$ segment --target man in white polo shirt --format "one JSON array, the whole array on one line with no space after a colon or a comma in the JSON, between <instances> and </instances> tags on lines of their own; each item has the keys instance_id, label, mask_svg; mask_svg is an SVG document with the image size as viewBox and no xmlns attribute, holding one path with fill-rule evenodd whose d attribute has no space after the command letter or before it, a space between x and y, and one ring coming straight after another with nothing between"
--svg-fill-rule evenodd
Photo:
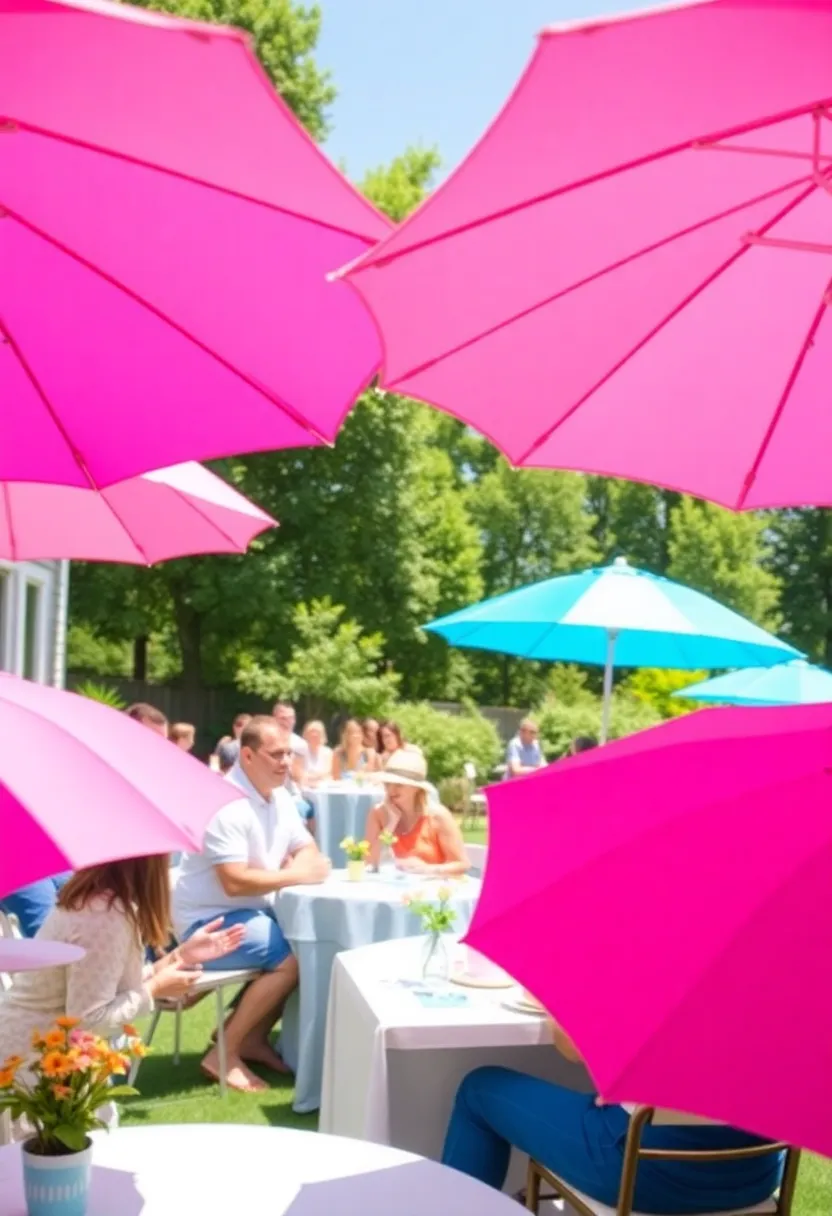
<instances>
[{"instance_id":1,"label":"man in white polo shirt","mask_svg":"<svg viewBox=\"0 0 832 1216\"><path fill-rule=\"evenodd\" d=\"M202 852L184 857L174 893L174 923L182 941L199 927L221 915L225 926L244 924L247 935L238 950L218 961L217 969L249 968L262 973L246 987L226 1026L228 1086L246 1092L266 1088L245 1062L256 1062L285 1073L286 1066L270 1042L270 1033L298 979L297 964L274 916L275 893L290 885L321 883L329 873L330 863L320 852L302 822L285 783L293 752L289 736L270 716L256 716L247 723L241 735L239 760L225 777L240 788L241 797L217 813L206 830ZM219 1056L213 1047L202 1061L202 1071L218 1080Z\"/></svg>"}]
</instances>

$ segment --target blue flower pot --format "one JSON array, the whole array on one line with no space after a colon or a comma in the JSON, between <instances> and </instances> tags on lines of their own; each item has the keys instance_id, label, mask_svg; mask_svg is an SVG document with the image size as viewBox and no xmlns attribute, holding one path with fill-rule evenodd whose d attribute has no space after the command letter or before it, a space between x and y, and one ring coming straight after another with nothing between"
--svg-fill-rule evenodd
<instances>
[{"instance_id":1,"label":"blue flower pot","mask_svg":"<svg viewBox=\"0 0 832 1216\"><path fill-rule=\"evenodd\" d=\"M28 1216L86 1216L91 1172L92 1145L90 1141L83 1151L59 1156L43 1156L28 1151L28 1145L23 1146L24 1191Z\"/></svg>"}]
</instances>

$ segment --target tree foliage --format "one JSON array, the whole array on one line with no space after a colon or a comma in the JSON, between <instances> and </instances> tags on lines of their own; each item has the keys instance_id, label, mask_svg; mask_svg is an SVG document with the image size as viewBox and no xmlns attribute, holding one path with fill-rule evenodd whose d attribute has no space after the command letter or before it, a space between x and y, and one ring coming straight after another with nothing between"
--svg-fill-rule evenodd
<instances>
[{"instance_id":1,"label":"tree foliage","mask_svg":"<svg viewBox=\"0 0 832 1216\"><path fill-rule=\"evenodd\" d=\"M150 569L82 564L72 566L70 665L99 676L149 673L155 679L175 678L192 687L232 684L240 671L257 689L295 690L360 711L374 700L360 680L378 680L408 699L457 699L524 706L544 703L550 746L560 748L580 720L599 722L599 672L454 649L419 628L435 617L526 583L625 556L631 563L697 587L769 628L777 628L814 656L832 664L832 527L828 511L789 511L739 516L675 493L619 480L542 470L513 470L488 442L454 419L402 397L372 389L353 408L333 446L232 458L211 466L281 521L281 529L257 538L246 556L186 559ZM290 0L153 0L153 6L204 20L228 21L249 31L266 71L302 123L319 140L325 133L335 85L314 59L321 12ZM368 172L362 186L368 198L395 220L403 219L430 189L440 160L435 148L409 148L391 163ZM680 708L669 696L680 677L671 673L637 673L617 691L613 728ZM358 675L346 653L348 638L358 657ZM324 665L318 675L304 648Z\"/></svg>"}]
</instances>

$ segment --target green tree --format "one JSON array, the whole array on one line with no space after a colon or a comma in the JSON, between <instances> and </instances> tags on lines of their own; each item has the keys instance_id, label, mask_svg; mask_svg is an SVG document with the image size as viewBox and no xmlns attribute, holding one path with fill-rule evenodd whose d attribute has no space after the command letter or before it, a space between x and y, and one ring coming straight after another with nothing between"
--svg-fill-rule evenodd
<instances>
[{"instance_id":1,"label":"green tree","mask_svg":"<svg viewBox=\"0 0 832 1216\"><path fill-rule=\"evenodd\" d=\"M367 172L361 184L361 190L372 203L396 222L403 220L422 200L432 184L436 170L440 167L441 159L436 148L413 147L408 149L387 166L381 166Z\"/></svg>"},{"instance_id":2,"label":"green tree","mask_svg":"<svg viewBox=\"0 0 832 1216\"><path fill-rule=\"evenodd\" d=\"M305 6L289 0L147 0L132 0L143 7L205 22L237 26L250 34L258 57L280 95L315 139L322 140L328 131L327 113L337 93L329 72L321 70L315 62L314 53L320 33L321 13L317 5Z\"/></svg>"},{"instance_id":3,"label":"green tree","mask_svg":"<svg viewBox=\"0 0 832 1216\"><path fill-rule=\"evenodd\" d=\"M585 480L581 475L546 470L515 470L500 456L491 467L471 482L468 500L470 514L480 531L483 548L482 572L484 596L490 597L543 579L592 565L599 553L592 532L594 520L586 508ZM513 660L508 656L472 658L478 674L478 690L482 699L497 700L504 704L528 703L542 696L547 669L526 660Z\"/></svg>"},{"instance_id":4,"label":"green tree","mask_svg":"<svg viewBox=\"0 0 832 1216\"><path fill-rule=\"evenodd\" d=\"M594 519L593 532L602 560L607 563L617 556L624 556L632 564L655 573L665 573L669 559L670 520L681 496L648 485L592 476L587 478L587 506Z\"/></svg>"},{"instance_id":5,"label":"green tree","mask_svg":"<svg viewBox=\"0 0 832 1216\"><path fill-rule=\"evenodd\" d=\"M753 514L737 514L709 503L683 497L672 512L670 526L668 575L711 596L764 627L775 631L780 625L780 578L764 565L771 558L770 543L766 538L766 518Z\"/></svg>"},{"instance_id":6,"label":"green tree","mask_svg":"<svg viewBox=\"0 0 832 1216\"><path fill-rule=\"evenodd\" d=\"M832 512L827 509L785 510L774 514L770 520L767 535L770 546L768 567L781 583L781 604L785 619L784 633L796 646L827 666L832 665Z\"/></svg>"},{"instance_id":7,"label":"green tree","mask_svg":"<svg viewBox=\"0 0 832 1216\"><path fill-rule=\"evenodd\" d=\"M345 609L328 599L298 605L292 617L297 640L284 667L278 670L271 670L249 658L243 660L237 675L237 683L240 688L264 698L285 697L296 700L303 698L310 714L321 717L333 710L346 711L359 715L388 716L395 700L398 676L382 669L383 638L379 634L365 635L357 622L344 619Z\"/></svg>"}]
</instances>

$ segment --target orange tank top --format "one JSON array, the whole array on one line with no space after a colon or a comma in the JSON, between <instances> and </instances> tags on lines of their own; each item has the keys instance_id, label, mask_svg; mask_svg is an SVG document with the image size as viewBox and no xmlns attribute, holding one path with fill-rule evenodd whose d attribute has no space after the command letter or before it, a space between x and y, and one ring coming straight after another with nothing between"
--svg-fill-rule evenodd
<instances>
[{"instance_id":1,"label":"orange tank top","mask_svg":"<svg viewBox=\"0 0 832 1216\"><path fill-rule=\"evenodd\" d=\"M398 840L393 846L393 854L400 859L415 857L428 864L441 864L446 861L435 823L430 815L423 815L408 833L397 832Z\"/></svg>"}]
</instances>

